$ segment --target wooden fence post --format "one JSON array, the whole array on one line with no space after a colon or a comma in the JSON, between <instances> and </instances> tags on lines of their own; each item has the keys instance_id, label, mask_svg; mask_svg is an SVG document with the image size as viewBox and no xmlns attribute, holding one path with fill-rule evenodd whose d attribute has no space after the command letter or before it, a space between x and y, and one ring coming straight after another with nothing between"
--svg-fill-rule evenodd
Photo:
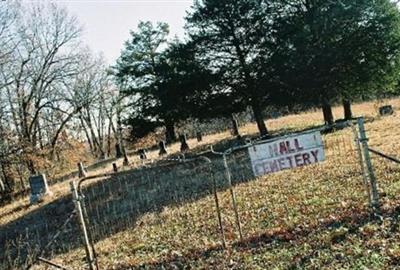
<instances>
[{"instance_id":1,"label":"wooden fence post","mask_svg":"<svg viewBox=\"0 0 400 270\"><path fill-rule=\"evenodd\" d=\"M368 137L367 139L364 123L364 118L360 118L359 117L358 122L360 137L360 141L362 149L363 149L364 159L368 173L371 188L372 200L372 205L374 212L379 211L379 194L378 192L376 179L373 168L369 152L368 141Z\"/></svg>"}]
</instances>

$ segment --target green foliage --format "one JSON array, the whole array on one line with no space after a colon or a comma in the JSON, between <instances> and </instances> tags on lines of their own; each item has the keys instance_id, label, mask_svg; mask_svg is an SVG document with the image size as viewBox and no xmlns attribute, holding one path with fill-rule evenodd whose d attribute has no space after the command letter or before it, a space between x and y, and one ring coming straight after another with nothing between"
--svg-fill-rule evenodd
<instances>
[{"instance_id":1,"label":"green foliage","mask_svg":"<svg viewBox=\"0 0 400 270\"><path fill-rule=\"evenodd\" d=\"M131 97L132 113L131 118L167 127L190 117L201 119L227 116L251 106L261 135L268 132L264 122L263 109L267 106L299 106L306 107L323 105L328 117L330 104L342 100L357 100L392 94L398 79L400 48L400 17L398 7L388 0L349 0L333 1L311 0L302 1L294 0L283 1L247 0L234 1L226 0L199 0L194 3L192 11L188 15L186 28L191 39L185 43L177 41L167 42L168 26L160 22L155 26L148 22L139 24L138 31L131 33L132 39L125 44L125 48L115 68L117 81L125 93Z\"/></svg>"},{"instance_id":2,"label":"green foliage","mask_svg":"<svg viewBox=\"0 0 400 270\"><path fill-rule=\"evenodd\" d=\"M267 131L263 122L262 107L270 103L282 87L278 73L283 63L276 37L277 29L274 20L278 5L268 3L263 1L245 0L241 1L215 0L196 1L192 12L187 18L187 28L191 37L197 45L201 59L209 69L214 70L221 75L219 91L225 91L238 104L242 104L243 108L251 105L261 133L266 133Z\"/></svg>"},{"instance_id":3,"label":"green foliage","mask_svg":"<svg viewBox=\"0 0 400 270\"><path fill-rule=\"evenodd\" d=\"M207 97L213 94L213 82L217 81L217 76L200 65L195 56L196 51L192 43L182 43L177 39L167 43L168 25L159 23L155 28L151 23L146 23L140 23L137 32L131 32L132 40L126 43L125 48L115 68L115 76L124 93L131 97L132 112L127 122L132 128L134 137L139 138L144 136L159 126L173 127L174 123L191 117L204 118L211 117L205 113L204 107L209 105Z\"/></svg>"},{"instance_id":4,"label":"green foliage","mask_svg":"<svg viewBox=\"0 0 400 270\"><path fill-rule=\"evenodd\" d=\"M341 1L306 1L301 3L297 1L291 1L292 11L286 22L291 33L286 51L289 57L294 60L288 70L293 76L289 81L295 95L299 97L299 102L306 100L312 100L315 104L336 101L340 98L355 99L359 97L370 97L392 88L393 78L398 74L400 43L399 28L400 24L398 8L387 0L374 1L370 0L345 0Z\"/></svg>"}]
</instances>

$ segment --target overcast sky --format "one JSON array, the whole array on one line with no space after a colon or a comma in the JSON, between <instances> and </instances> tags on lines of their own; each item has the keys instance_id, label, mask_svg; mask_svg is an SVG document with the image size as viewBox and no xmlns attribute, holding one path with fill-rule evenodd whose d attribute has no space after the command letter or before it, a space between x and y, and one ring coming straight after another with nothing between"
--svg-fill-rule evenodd
<instances>
[{"instance_id":1,"label":"overcast sky","mask_svg":"<svg viewBox=\"0 0 400 270\"><path fill-rule=\"evenodd\" d=\"M84 41L94 52L103 52L109 64L112 64L118 57L125 41L129 38L129 30L135 30L139 22L149 20L155 22L160 21L167 22L170 26L171 38L174 34L183 37L184 16L192 4L192 0L93 0L58 0L57 2L67 7L71 14L76 16L84 27Z\"/></svg>"}]
</instances>

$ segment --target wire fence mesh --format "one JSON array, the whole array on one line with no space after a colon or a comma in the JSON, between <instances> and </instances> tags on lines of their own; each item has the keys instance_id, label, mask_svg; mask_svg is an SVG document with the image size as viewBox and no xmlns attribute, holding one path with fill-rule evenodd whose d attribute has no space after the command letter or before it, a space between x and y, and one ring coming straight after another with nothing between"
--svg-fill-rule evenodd
<instances>
[{"instance_id":1,"label":"wire fence mesh","mask_svg":"<svg viewBox=\"0 0 400 270\"><path fill-rule=\"evenodd\" d=\"M75 221L75 214L72 203L69 199L65 201L64 209L62 204L56 205L62 209L57 210L51 205L46 207L46 211L42 209L40 213L32 212L28 217L9 224L1 228L0 244L2 247L0 254L0 269L31 269L35 269L35 264L39 263L39 258L52 258L78 248L81 246L81 233L78 225ZM80 256L84 259L84 252L79 252Z\"/></svg>"},{"instance_id":2,"label":"wire fence mesh","mask_svg":"<svg viewBox=\"0 0 400 270\"><path fill-rule=\"evenodd\" d=\"M214 195L215 186L220 187L225 184L219 182L214 186L212 174L212 164L203 159L193 161L179 163L175 161L166 161L161 165L145 167L115 176L92 185L89 184L82 189L88 220L88 229L95 242L100 242L108 237L113 236L120 241L126 241L126 229L140 228L140 232L130 231L129 240L131 245L140 246L150 243L151 249L138 250L155 259L167 251L181 251L183 246L189 246L193 248L201 248L204 244L213 245L219 243L221 238L217 216L212 210L215 204ZM173 226L171 230L162 227L167 223ZM201 198L201 204L194 203ZM122 235L117 234L122 231Z\"/></svg>"},{"instance_id":3,"label":"wire fence mesh","mask_svg":"<svg viewBox=\"0 0 400 270\"><path fill-rule=\"evenodd\" d=\"M380 196L380 201L383 206L398 203L400 199L400 164L387 158L392 158L396 160L400 159L399 152L400 154L400 144L398 143L397 136L398 126L395 121L393 121L392 117L384 117L379 120L384 123L385 129L379 129L374 125L367 125L367 133L370 134L369 147L374 150L379 152L387 156L386 158L378 155L370 151L373 166L377 181L378 188Z\"/></svg>"},{"instance_id":4,"label":"wire fence mesh","mask_svg":"<svg viewBox=\"0 0 400 270\"><path fill-rule=\"evenodd\" d=\"M267 175L254 181L239 185L236 189L239 210L243 227L243 231L246 236L251 236L263 233L267 230L280 229L290 229L298 225L307 226L315 226L331 218L355 211L368 211L368 195L360 165L359 151L356 146L355 138L351 129L347 129L330 134L323 135L323 139L325 151L325 162ZM228 161L233 177L234 183L246 182L252 173L251 163L246 151L235 155L229 156Z\"/></svg>"},{"instance_id":5,"label":"wire fence mesh","mask_svg":"<svg viewBox=\"0 0 400 270\"><path fill-rule=\"evenodd\" d=\"M370 204L370 185L363 162L362 153L358 138L359 130L349 122L345 128L328 132L324 128L322 137L326 161L255 178L247 145L226 155L226 167L224 157L208 153L208 158L169 160L148 163L143 160L140 167L112 175L106 175L81 182L80 189L84 215L90 239L94 245L99 264L104 268L120 265L162 264L173 258L175 262L199 252L206 252L224 247L225 240L230 245L258 237L269 232L295 230L299 233L354 214L368 212ZM1 252L2 269L11 269L37 262L38 255L51 259L56 263L73 265L79 269L85 268L85 251L83 247L79 219L75 216L63 226L74 208L71 196L67 196L41 208L39 212L34 211L27 217L1 227L0 243L6 248ZM373 157L379 189L386 201L398 197L399 186L397 178L400 171L396 165Z\"/></svg>"}]
</instances>

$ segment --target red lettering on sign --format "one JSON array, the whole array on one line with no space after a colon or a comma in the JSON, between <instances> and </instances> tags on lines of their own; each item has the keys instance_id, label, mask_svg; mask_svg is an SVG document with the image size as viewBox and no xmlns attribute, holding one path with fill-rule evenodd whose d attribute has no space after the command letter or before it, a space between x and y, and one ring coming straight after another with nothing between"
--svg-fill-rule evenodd
<instances>
[{"instance_id":1,"label":"red lettering on sign","mask_svg":"<svg viewBox=\"0 0 400 270\"><path fill-rule=\"evenodd\" d=\"M286 144L285 142L281 142L279 145L279 151L281 155L288 153L287 146L286 148Z\"/></svg>"}]
</instances>

